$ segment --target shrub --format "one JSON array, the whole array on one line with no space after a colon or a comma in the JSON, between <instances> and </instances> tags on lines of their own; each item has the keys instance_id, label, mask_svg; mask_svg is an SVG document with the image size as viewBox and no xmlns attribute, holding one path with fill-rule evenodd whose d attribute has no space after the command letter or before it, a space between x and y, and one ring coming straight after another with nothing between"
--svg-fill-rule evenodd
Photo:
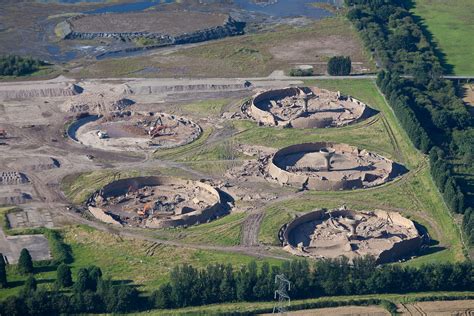
<instances>
[{"instance_id":1,"label":"shrub","mask_svg":"<svg viewBox=\"0 0 474 316\"><path fill-rule=\"evenodd\" d=\"M351 61L350 57L339 56L335 56L330 58L327 65L327 71L329 75L336 76L345 76L350 74L351 72Z\"/></svg>"},{"instance_id":2,"label":"shrub","mask_svg":"<svg viewBox=\"0 0 474 316\"><path fill-rule=\"evenodd\" d=\"M308 76L312 76L313 74L314 73L312 68L308 69L306 69L294 68L289 71L289 75L292 76L299 77Z\"/></svg>"}]
</instances>

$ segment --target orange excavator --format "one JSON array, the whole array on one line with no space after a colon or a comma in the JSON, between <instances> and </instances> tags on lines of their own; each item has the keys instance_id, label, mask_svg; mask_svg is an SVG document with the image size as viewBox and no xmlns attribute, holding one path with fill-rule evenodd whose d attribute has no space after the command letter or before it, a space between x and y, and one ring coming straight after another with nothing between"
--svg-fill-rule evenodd
<instances>
[{"instance_id":1,"label":"orange excavator","mask_svg":"<svg viewBox=\"0 0 474 316\"><path fill-rule=\"evenodd\" d=\"M162 121L160 117L159 116L155 122L154 122L152 127L151 128L150 126L149 135L152 139L156 137L161 136L160 132L170 127L166 125L163 125Z\"/></svg>"},{"instance_id":2,"label":"orange excavator","mask_svg":"<svg viewBox=\"0 0 474 316\"><path fill-rule=\"evenodd\" d=\"M166 129L170 127L166 125L159 125L155 127L149 132L149 134L152 139L156 137L161 136L161 131Z\"/></svg>"},{"instance_id":3,"label":"orange excavator","mask_svg":"<svg viewBox=\"0 0 474 316\"><path fill-rule=\"evenodd\" d=\"M7 137L7 133L6 130L2 129L0 129L0 138L6 139L5 138Z\"/></svg>"},{"instance_id":4,"label":"orange excavator","mask_svg":"<svg viewBox=\"0 0 474 316\"><path fill-rule=\"evenodd\" d=\"M149 202L145 204L143 210L140 210L136 213L141 216L145 216L147 213L149 211L153 209L153 202Z\"/></svg>"}]
</instances>

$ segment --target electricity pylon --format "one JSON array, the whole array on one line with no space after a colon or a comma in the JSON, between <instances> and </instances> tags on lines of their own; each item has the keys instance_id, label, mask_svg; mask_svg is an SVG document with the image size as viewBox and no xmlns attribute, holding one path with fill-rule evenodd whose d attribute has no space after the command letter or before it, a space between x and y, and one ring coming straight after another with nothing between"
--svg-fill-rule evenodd
<instances>
[{"instance_id":1,"label":"electricity pylon","mask_svg":"<svg viewBox=\"0 0 474 316\"><path fill-rule=\"evenodd\" d=\"M288 294L288 291L290 291L290 281L282 274L280 274L275 276L275 284L277 284L277 289L274 294L274 299L278 299L278 303L276 303L273 309L273 314L285 314L287 311L287 307L291 306L290 305L290 298Z\"/></svg>"}]
</instances>

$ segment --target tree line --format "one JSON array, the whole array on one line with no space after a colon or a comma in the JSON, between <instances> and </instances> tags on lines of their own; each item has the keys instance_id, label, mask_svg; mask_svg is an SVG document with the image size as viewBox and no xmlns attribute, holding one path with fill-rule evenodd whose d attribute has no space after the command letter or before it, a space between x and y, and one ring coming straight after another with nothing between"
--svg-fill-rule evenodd
<instances>
[{"instance_id":1,"label":"tree line","mask_svg":"<svg viewBox=\"0 0 474 316\"><path fill-rule=\"evenodd\" d=\"M430 153L430 169L432 177L450 210L454 212L464 214L463 229L470 242L474 244L474 216L472 212L473 200L468 198L469 186L464 179L455 173L453 161L469 170L474 170L474 120L459 96L459 88L450 81L442 79L443 66L428 38L409 11L411 4L410 0L345 0L350 9L347 16L358 30L366 46L371 50L378 65L384 69L378 74L377 85L386 96L398 119L416 148L425 153Z\"/></svg>"},{"instance_id":2,"label":"tree line","mask_svg":"<svg viewBox=\"0 0 474 316\"><path fill-rule=\"evenodd\" d=\"M38 70L42 66L47 64L45 62L35 58L18 56L19 55L7 55L5 56L0 56L0 76L20 76L24 75L29 74Z\"/></svg>"},{"instance_id":3,"label":"tree line","mask_svg":"<svg viewBox=\"0 0 474 316\"><path fill-rule=\"evenodd\" d=\"M306 260L295 260L285 263L281 266L271 266L267 263L263 263L259 269L254 261L236 270L232 265L212 264L201 270L188 265L179 266L173 269L170 274L170 282L162 285L151 295L151 305L157 308L174 308L226 302L247 301L268 301L274 299L275 283L275 275L284 274L292 284L289 293L291 299L302 299L326 296L398 293L451 290L461 291L474 289L474 273L471 262L451 264L425 265L418 268L391 265L377 266L374 258L368 257L355 259L351 265L347 258L324 260L311 263Z\"/></svg>"},{"instance_id":4,"label":"tree line","mask_svg":"<svg viewBox=\"0 0 474 316\"><path fill-rule=\"evenodd\" d=\"M377 266L374 257L356 258L351 265L347 258L324 260L311 263L307 260L295 260L287 262L280 266L271 266L265 262L259 268L255 261L239 267L220 264L211 264L201 270L186 264L173 268L169 275L169 282L163 284L149 296L141 295L133 285L117 282L103 277L101 269L95 266L79 269L73 283L70 267L65 264L60 264L57 269L57 276L54 286L48 291L43 287L39 287L32 273L27 279L19 295L11 296L0 303L0 315L52 315L78 313L124 313L134 311L143 311L156 308L165 309L225 302L254 301L272 301L276 290L275 279L276 274L284 274L292 284L289 293L291 299L301 299L325 296L420 292L425 291L474 291L474 272L471 262L449 264L425 265L418 268L391 265Z\"/></svg>"}]
</instances>

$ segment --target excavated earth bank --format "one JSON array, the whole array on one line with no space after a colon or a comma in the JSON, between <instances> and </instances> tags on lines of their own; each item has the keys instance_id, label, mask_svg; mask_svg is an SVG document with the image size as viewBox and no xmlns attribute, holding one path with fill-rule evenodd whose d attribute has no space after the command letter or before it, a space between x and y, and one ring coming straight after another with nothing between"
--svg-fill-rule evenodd
<instances>
[{"instance_id":1,"label":"excavated earth bank","mask_svg":"<svg viewBox=\"0 0 474 316\"><path fill-rule=\"evenodd\" d=\"M345 190L371 187L385 183L394 178L403 172L403 167L384 157L349 145L324 142L307 143L289 146L276 152L268 166L268 174L282 185L290 185L304 189L319 190Z\"/></svg>"},{"instance_id":2,"label":"excavated earth bank","mask_svg":"<svg viewBox=\"0 0 474 316\"><path fill-rule=\"evenodd\" d=\"M130 151L163 148L171 148L184 145L193 141L199 137L202 131L199 125L185 118L163 113L143 112L134 112L127 111L123 112L114 112L102 117L98 116L86 117L81 119L71 126L68 133L71 138L87 146L106 150L121 151Z\"/></svg>"},{"instance_id":3,"label":"excavated earth bank","mask_svg":"<svg viewBox=\"0 0 474 316\"><path fill-rule=\"evenodd\" d=\"M318 210L301 216L284 226L280 232L280 239L284 246L284 249L295 255L317 258L333 258L345 256L352 260L357 257L373 255L379 263L393 262L410 255L418 250L422 243L422 238L412 221L395 212L388 212L379 210L367 212L360 212L344 209L330 211L324 210Z\"/></svg>"},{"instance_id":4,"label":"excavated earth bank","mask_svg":"<svg viewBox=\"0 0 474 316\"><path fill-rule=\"evenodd\" d=\"M360 101L349 96L343 96L338 92L333 92L315 87L311 88L303 87L289 87L282 89L277 89L269 90L256 94L251 101L249 106L243 107L246 114L261 124L271 126L302 128L313 128L336 127L344 126L361 120L370 116L373 110Z\"/></svg>"},{"instance_id":5,"label":"excavated earth bank","mask_svg":"<svg viewBox=\"0 0 474 316\"><path fill-rule=\"evenodd\" d=\"M202 182L162 176L149 176L117 180L104 187L90 197L87 203L90 212L101 221L116 225L126 225L151 228L161 228L187 226L208 222L226 214L227 210L224 204L221 200L219 192L211 186Z\"/></svg>"}]
</instances>

